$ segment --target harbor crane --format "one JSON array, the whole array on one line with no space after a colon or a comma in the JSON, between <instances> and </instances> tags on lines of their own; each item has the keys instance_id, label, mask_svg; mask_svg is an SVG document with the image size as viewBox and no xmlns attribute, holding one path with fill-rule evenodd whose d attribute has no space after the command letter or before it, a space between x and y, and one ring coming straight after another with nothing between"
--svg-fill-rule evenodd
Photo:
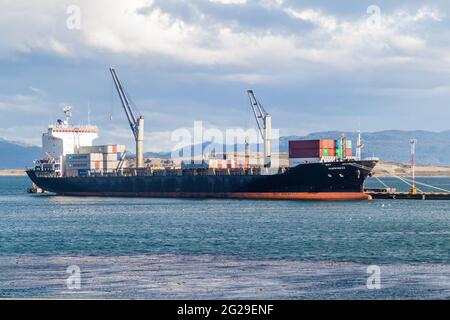
<instances>
[{"instance_id":1,"label":"harbor crane","mask_svg":"<svg viewBox=\"0 0 450 320\"><path fill-rule=\"evenodd\" d=\"M253 113L255 117L258 127L260 133L264 142L264 167L271 167L271 128L272 130L271 121L271 117L264 108L260 102L259 102L254 93L253 90L247 90L248 97L249 97Z\"/></svg>"},{"instance_id":2,"label":"harbor crane","mask_svg":"<svg viewBox=\"0 0 450 320\"><path fill-rule=\"evenodd\" d=\"M119 79L115 70L115 68L111 67L110 70L113 80L119 96L129 124L134 136L136 144L136 168L143 168L144 166L143 146L144 136L144 117L141 115L137 117L130 103L130 99L126 94Z\"/></svg>"}]
</instances>

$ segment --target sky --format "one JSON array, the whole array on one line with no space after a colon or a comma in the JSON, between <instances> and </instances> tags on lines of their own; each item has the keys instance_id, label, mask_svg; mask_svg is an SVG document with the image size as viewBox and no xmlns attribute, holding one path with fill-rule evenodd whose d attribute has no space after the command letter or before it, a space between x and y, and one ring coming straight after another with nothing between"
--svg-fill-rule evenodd
<instances>
[{"instance_id":1,"label":"sky","mask_svg":"<svg viewBox=\"0 0 450 320\"><path fill-rule=\"evenodd\" d=\"M253 89L273 119L273 127L280 128L280 135L299 135L328 130L353 131L360 127L363 131L400 130L450 130L450 2L442 0L428 1L375 1L205 0L95 0L42 0L38 1L0 0L0 138L36 145L41 145L41 135L47 126L62 117L62 107L67 104L73 106L73 123L87 124L90 109L90 122L100 128L100 143L123 143L133 147L133 138L107 68L114 65L123 84L138 110L146 118L145 151L166 151L172 146L171 133L176 129L193 126L194 121L203 121L204 126L222 129L233 127L251 128L256 126L246 94L247 89Z\"/></svg>"}]
</instances>

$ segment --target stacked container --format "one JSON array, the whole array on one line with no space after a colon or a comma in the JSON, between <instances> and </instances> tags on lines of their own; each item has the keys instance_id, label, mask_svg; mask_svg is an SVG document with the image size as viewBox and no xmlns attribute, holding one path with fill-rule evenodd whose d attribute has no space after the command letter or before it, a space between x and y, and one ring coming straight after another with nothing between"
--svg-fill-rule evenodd
<instances>
[{"instance_id":1,"label":"stacked container","mask_svg":"<svg viewBox=\"0 0 450 320\"><path fill-rule=\"evenodd\" d=\"M122 153L126 150L124 145L119 145L115 144L113 145L107 145L89 146L79 147L77 151L79 152L77 153L100 153L107 154L118 153Z\"/></svg>"},{"instance_id":2,"label":"stacked container","mask_svg":"<svg viewBox=\"0 0 450 320\"><path fill-rule=\"evenodd\" d=\"M344 139L339 139L337 140L336 141L336 157L339 158L345 158L352 157L353 153L352 152L352 143L350 140ZM346 145L345 148L342 148L342 142L343 140ZM345 149L345 154L343 154L343 152Z\"/></svg>"},{"instance_id":3,"label":"stacked container","mask_svg":"<svg viewBox=\"0 0 450 320\"><path fill-rule=\"evenodd\" d=\"M336 144L335 140L299 140L297 141L289 141L289 166L292 167L299 165L299 164L314 163L320 162L323 157L332 157L336 156Z\"/></svg>"},{"instance_id":4,"label":"stacked container","mask_svg":"<svg viewBox=\"0 0 450 320\"><path fill-rule=\"evenodd\" d=\"M289 141L289 166L294 167L300 164L317 163L322 161L329 162L334 161L338 158L347 158L352 156L352 145L351 141L344 138L336 140L307 140ZM342 148L342 143L346 144L345 148Z\"/></svg>"},{"instance_id":5,"label":"stacked container","mask_svg":"<svg viewBox=\"0 0 450 320\"><path fill-rule=\"evenodd\" d=\"M182 161L182 166L181 164L182 169L232 169L243 168L245 169L249 167L249 164L247 160L241 160L221 159L212 159L200 162L202 163L187 161Z\"/></svg>"},{"instance_id":6,"label":"stacked container","mask_svg":"<svg viewBox=\"0 0 450 320\"><path fill-rule=\"evenodd\" d=\"M89 171L96 170L101 170L103 163L103 153L87 153L85 154L70 154L66 156L66 175L71 176L75 176L80 175Z\"/></svg>"},{"instance_id":7,"label":"stacked container","mask_svg":"<svg viewBox=\"0 0 450 320\"><path fill-rule=\"evenodd\" d=\"M215 159L210 159L212 160L208 160L208 167L211 169L228 169L243 168L245 169L249 167L249 164L247 160L241 160L243 159L238 160L234 160L228 159L229 160Z\"/></svg>"},{"instance_id":8,"label":"stacked container","mask_svg":"<svg viewBox=\"0 0 450 320\"><path fill-rule=\"evenodd\" d=\"M89 146L79 147L76 154L70 154L66 156L66 176L79 176L91 171L100 172L112 172L117 169L119 162L122 158L125 149L125 145L102 145L98 146Z\"/></svg>"}]
</instances>

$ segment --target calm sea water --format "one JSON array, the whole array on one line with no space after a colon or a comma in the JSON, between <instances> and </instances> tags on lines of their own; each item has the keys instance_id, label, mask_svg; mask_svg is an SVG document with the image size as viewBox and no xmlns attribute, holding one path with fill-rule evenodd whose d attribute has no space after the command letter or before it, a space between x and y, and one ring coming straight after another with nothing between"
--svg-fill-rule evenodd
<instances>
[{"instance_id":1,"label":"calm sea water","mask_svg":"<svg viewBox=\"0 0 450 320\"><path fill-rule=\"evenodd\" d=\"M98 298L119 297L142 298L435 298L450 298L450 201L419 201L383 200L356 202L314 202L280 201L146 199L114 198L78 198L25 194L30 181L24 177L0 177L0 297L55 297ZM68 290L65 283L67 266L77 264L82 272L82 290ZM382 290L368 290L366 286L368 265L380 265L382 272ZM421 181L450 190L450 178L421 179ZM394 179L383 179L387 184L401 188ZM368 185L377 186L377 180L371 180Z\"/></svg>"}]
</instances>

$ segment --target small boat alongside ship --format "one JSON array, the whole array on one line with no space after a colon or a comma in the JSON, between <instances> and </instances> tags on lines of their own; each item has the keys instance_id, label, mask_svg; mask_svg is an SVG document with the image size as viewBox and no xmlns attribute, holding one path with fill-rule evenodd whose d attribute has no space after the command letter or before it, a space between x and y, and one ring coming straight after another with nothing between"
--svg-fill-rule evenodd
<instances>
[{"instance_id":1,"label":"small boat alongside ship","mask_svg":"<svg viewBox=\"0 0 450 320\"><path fill-rule=\"evenodd\" d=\"M361 159L357 146L357 157L353 156L351 142L342 136L335 140L289 141L289 166L275 166L272 158L271 145L271 118L251 90L247 91L264 145L263 161L251 163L247 151L240 161L236 159L236 155L223 154L220 159L211 159L198 161L182 162L181 166L155 170L145 166L143 153L144 127L144 118L136 115L114 69L110 68L112 76L136 143L136 158L134 167L124 167L126 154L125 147L120 145L94 146L93 142L98 136L98 129L93 126L78 127L70 125L71 108L65 108L65 120L59 120L43 134L43 159L36 161L34 167L26 171L36 188L64 196L152 197L253 199L314 200L368 200L372 197L364 191L364 182L371 174L378 160L374 158Z\"/></svg>"}]
</instances>

